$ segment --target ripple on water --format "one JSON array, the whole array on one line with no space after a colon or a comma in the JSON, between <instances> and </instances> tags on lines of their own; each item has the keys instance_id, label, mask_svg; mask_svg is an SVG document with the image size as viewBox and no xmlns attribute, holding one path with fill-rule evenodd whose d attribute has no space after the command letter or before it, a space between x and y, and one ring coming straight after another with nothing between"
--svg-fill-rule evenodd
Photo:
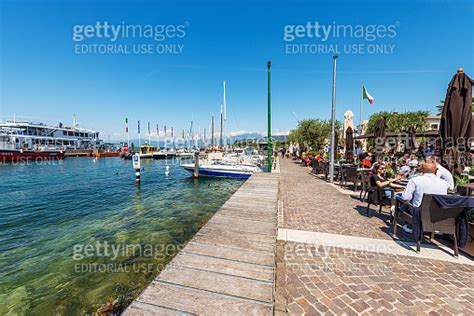
<instances>
[{"instance_id":1,"label":"ripple on water","mask_svg":"<svg viewBox=\"0 0 474 316\"><path fill-rule=\"evenodd\" d=\"M93 160L86 158L71 158L51 165L38 166L5 165L0 167L2 189L0 193L0 253L0 279L2 283L0 290L0 315L9 312L21 314L72 314L91 313L108 301L118 298L120 307L125 307L156 275L159 269L169 261L180 247L204 224L243 182L239 180L223 179L193 179L175 163L171 165L171 177L164 177L165 161L145 161L140 190L136 190L131 162L115 158ZM125 248L131 245L139 245L135 253L120 253L116 256L94 253L91 257L74 258L75 250L88 244L94 245L98 242ZM96 272L77 270L77 265L112 264L131 267L151 264L153 271L141 270ZM153 255L143 253L147 246L153 247Z\"/></svg>"}]
</instances>

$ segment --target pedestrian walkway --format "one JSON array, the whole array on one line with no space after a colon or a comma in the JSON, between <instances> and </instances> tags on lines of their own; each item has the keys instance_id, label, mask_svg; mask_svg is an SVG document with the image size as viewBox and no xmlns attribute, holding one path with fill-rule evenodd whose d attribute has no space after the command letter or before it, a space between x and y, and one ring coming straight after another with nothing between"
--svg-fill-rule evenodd
<instances>
[{"instance_id":1,"label":"pedestrian walkway","mask_svg":"<svg viewBox=\"0 0 474 316\"><path fill-rule=\"evenodd\" d=\"M309 174L309 170L289 160L283 158L280 162L280 175L279 226L277 254L276 296L275 313L304 314L316 315L322 313L339 315L407 314L433 315L446 314L470 314L474 308L474 276L473 261L468 257L452 258L452 249L424 245L419 255L412 251L411 236L402 232L398 240L393 240L388 222L388 209L380 215L373 210L371 218L365 216L365 205L353 196L342 193L332 185Z\"/></svg>"},{"instance_id":2,"label":"pedestrian walkway","mask_svg":"<svg viewBox=\"0 0 474 316\"><path fill-rule=\"evenodd\" d=\"M124 314L130 315L204 314L213 315L269 315L273 314L274 298L274 271L276 247L278 183L278 174L261 173L253 175L241 187L222 207L171 262L167 266L145 291L131 304Z\"/></svg>"}]
</instances>

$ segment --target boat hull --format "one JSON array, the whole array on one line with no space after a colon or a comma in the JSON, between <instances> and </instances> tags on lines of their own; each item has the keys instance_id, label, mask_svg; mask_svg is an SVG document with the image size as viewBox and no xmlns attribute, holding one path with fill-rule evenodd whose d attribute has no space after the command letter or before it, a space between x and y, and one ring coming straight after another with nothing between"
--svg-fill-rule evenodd
<instances>
[{"instance_id":1,"label":"boat hull","mask_svg":"<svg viewBox=\"0 0 474 316\"><path fill-rule=\"evenodd\" d=\"M93 157L98 158L115 157L119 157L120 153L118 152L105 152L103 153L95 153L94 152Z\"/></svg>"},{"instance_id":2,"label":"boat hull","mask_svg":"<svg viewBox=\"0 0 474 316\"><path fill-rule=\"evenodd\" d=\"M255 172L238 170L220 169L216 168L212 168L200 167L199 170L199 176L218 177L230 178L241 179L247 179ZM194 166L190 165L182 165L183 168L188 171L192 173L194 172Z\"/></svg>"},{"instance_id":3,"label":"boat hull","mask_svg":"<svg viewBox=\"0 0 474 316\"><path fill-rule=\"evenodd\" d=\"M153 159L168 159L176 157L176 154L174 153L154 153L153 155Z\"/></svg>"},{"instance_id":4,"label":"boat hull","mask_svg":"<svg viewBox=\"0 0 474 316\"><path fill-rule=\"evenodd\" d=\"M58 151L44 151L22 150L24 151L16 150L0 150L0 162L27 162L49 160L59 160L64 159L64 152Z\"/></svg>"}]
</instances>

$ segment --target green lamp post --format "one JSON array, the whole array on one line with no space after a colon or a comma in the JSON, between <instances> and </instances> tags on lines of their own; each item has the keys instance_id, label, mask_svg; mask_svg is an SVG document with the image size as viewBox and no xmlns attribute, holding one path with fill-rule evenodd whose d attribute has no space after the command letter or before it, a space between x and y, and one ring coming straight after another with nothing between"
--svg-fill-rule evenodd
<instances>
[{"instance_id":1,"label":"green lamp post","mask_svg":"<svg viewBox=\"0 0 474 316\"><path fill-rule=\"evenodd\" d=\"M268 166L268 172L271 172L272 168L272 151L271 130L271 103L270 82L270 75L271 61L267 61L268 77L268 125L267 142L267 146Z\"/></svg>"}]
</instances>

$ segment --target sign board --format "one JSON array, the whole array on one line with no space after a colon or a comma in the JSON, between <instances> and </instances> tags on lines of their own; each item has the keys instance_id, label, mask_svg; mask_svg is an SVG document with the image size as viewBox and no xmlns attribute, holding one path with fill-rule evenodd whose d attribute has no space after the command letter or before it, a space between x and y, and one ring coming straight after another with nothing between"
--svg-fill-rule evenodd
<instances>
[{"instance_id":1,"label":"sign board","mask_svg":"<svg viewBox=\"0 0 474 316\"><path fill-rule=\"evenodd\" d=\"M136 169L141 169L140 157L139 154L135 154L132 156L133 168Z\"/></svg>"}]
</instances>

